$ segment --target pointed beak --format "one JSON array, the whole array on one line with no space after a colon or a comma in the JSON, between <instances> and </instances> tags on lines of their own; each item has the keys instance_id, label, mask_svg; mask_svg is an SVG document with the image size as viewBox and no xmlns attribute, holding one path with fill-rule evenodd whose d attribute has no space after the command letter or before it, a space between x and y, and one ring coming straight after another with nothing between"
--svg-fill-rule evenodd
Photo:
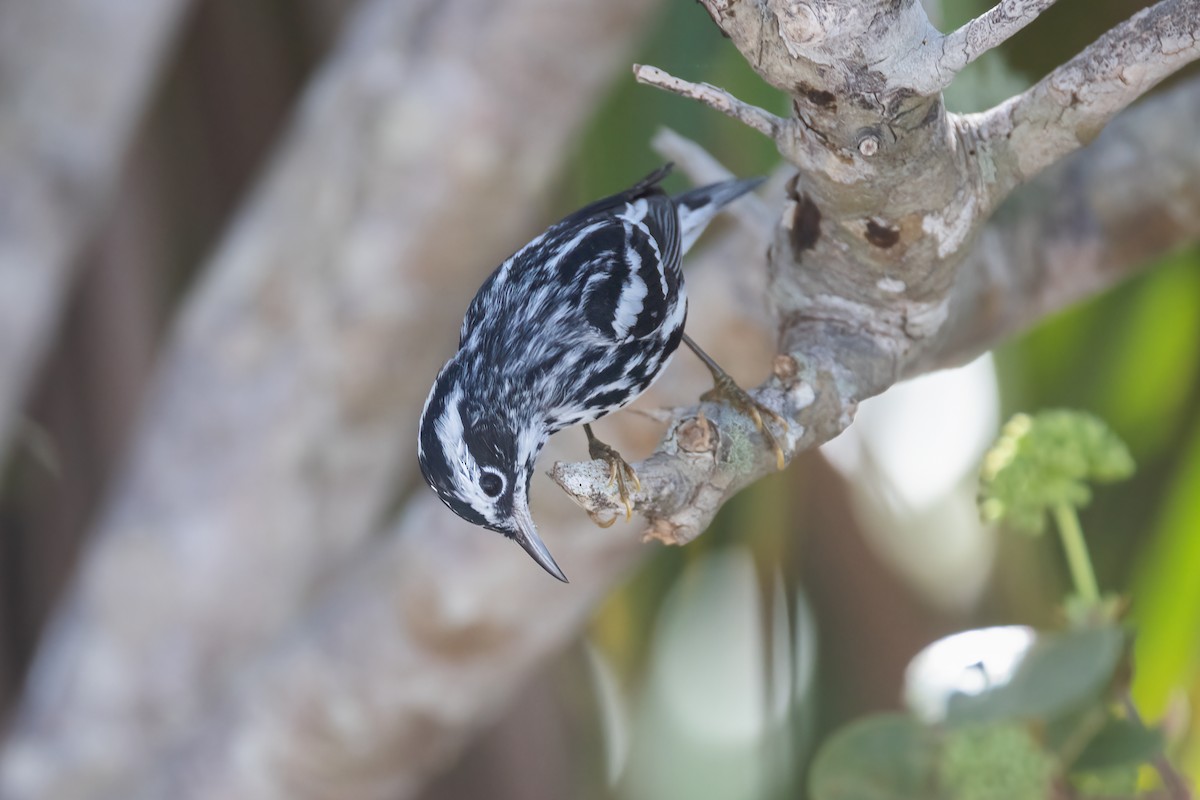
<instances>
[{"instance_id":1,"label":"pointed beak","mask_svg":"<svg viewBox=\"0 0 1200 800\"><path fill-rule=\"evenodd\" d=\"M538 534L527 504L522 498L516 498L514 505L514 515L518 528L514 538L531 557L544 569L550 574L562 582L567 583L568 579L555 561Z\"/></svg>"}]
</instances>

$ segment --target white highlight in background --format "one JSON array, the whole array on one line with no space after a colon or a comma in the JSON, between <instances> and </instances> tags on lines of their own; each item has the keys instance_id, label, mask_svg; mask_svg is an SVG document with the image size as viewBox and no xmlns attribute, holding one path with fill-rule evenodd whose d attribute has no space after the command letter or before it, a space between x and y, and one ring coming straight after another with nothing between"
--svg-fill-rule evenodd
<instances>
[{"instance_id":1,"label":"white highlight in background","mask_svg":"<svg viewBox=\"0 0 1200 800\"><path fill-rule=\"evenodd\" d=\"M961 368L935 373L896 385L881 396L863 401L851 427L821 449L826 458L846 478L855 504L855 513L874 550L926 599L945 610L961 610L973 604L984 588L994 555L994 539L979 520L975 505L978 469L983 455L999 430L998 388L992 358L986 355Z\"/></svg>"}]
</instances>

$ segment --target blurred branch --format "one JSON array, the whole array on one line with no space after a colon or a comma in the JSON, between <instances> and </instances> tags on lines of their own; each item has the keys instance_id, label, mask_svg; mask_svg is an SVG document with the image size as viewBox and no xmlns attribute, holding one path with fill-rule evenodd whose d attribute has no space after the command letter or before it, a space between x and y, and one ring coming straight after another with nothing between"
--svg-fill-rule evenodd
<instances>
[{"instance_id":1,"label":"blurred branch","mask_svg":"<svg viewBox=\"0 0 1200 800\"><path fill-rule=\"evenodd\" d=\"M632 536L597 529L573 507L538 508L538 517L561 563L579 566L568 589L530 572L527 557L509 543L450 516L431 492L416 495L388 538L368 546L317 606L278 647L253 668L219 710L177 756L121 792L120 797L194 800L252 796L403 800L416 796L426 781L453 760L470 736L494 722L511 696L535 675L547 658L574 640L597 604L643 552ZM566 454L560 438L557 455Z\"/></svg>"},{"instance_id":2,"label":"blurred branch","mask_svg":"<svg viewBox=\"0 0 1200 800\"><path fill-rule=\"evenodd\" d=\"M0 796L89 796L153 768L174 738L195 727L253 654L291 626L316 586L323 585L370 536L396 488L413 478L416 418L442 354L451 350L456 327L442 324L465 308L477 276L542 220L537 211L566 151L655 7L639 1L608 2L373 0L360 6L335 52L307 93L268 175L240 216L180 315L147 402L127 469L97 526L74 588L42 645L0 769Z\"/></svg>"},{"instance_id":3,"label":"blurred branch","mask_svg":"<svg viewBox=\"0 0 1200 800\"><path fill-rule=\"evenodd\" d=\"M0 462L29 386L56 327L58 314L70 287L76 256L112 189L147 98L177 26L190 4L185 0L8 0L0 3L0 209Z\"/></svg>"},{"instance_id":4,"label":"blurred branch","mask_svg":"<svg viewBox=\"0 0 1200 800\"><path fill-rule=\"evenodd\" d=\"M1193 796L1186 779L1175 767L1164 753L1160 753L1154 757L1152 763L1164 787L1164 796L1169 800L1192 800ZM1139 725L1145 724L1130 692L1127 688L1121 693L1120 702L1128 719Z\"/></svg>"}]
</instances>

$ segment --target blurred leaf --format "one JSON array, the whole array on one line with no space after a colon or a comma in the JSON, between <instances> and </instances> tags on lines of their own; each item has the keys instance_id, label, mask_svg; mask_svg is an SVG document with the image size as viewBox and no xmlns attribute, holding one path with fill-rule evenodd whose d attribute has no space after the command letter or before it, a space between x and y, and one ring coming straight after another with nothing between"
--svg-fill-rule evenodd
<instances>
[{"instance_id":1,"label":"blurred leaf","mask_svg":"<svg viewBox=\"0 0 1200 800\"><path fill-rule=\"evenodd\" d=\"M943 0L939 3L942 19L942 30L947 31L958 27L979 15L986 7L982 0Z\"/></svg>"},{"instance_id":2,"label":"blurred leaf","mask_svg":"<svg viewBox=\"0 0 1200 800\"><path fill-rule=\"evenodd\" d=\"M933 732L907 715L889 714L870 717L847 725L828 739L815 758L809 776L809 792L813 800L909 800L934 797L931 785L936 746Z\"/></svg>"},{"instance_id":3,"label":"blurred leaf","mask_svg":"<svg viewBox=\"0 0 1200 800\"><path fill-rule=\"evenodd\" d=\"M1109 707L1103 704L1084 705L1061 715L1043 725L1040 732L1043 744L1050 751L1056 753L1061 762L1067 765L1074 763L1092 738L1097 735L1111 715Z\"/></svg>"},{"instance_id":4,"label":"blurred leaf","mask_svg":"<svg viewBox=\"0 0 1200 800\"><path fill-rule=\"evenodd\" d=\"M1134 463L1127 448L1102 420L1084 412L1069 410L1050 410L1033 415L1017 414L1005 425L998 440L985 457L981 478L981 512L987 521L1004 521L1019 529L1041 534L1045 529L1047 509L1060 503L1080 508L1090 502L1091 492L1085 481L1111 482L1128 477L1134 470Z\"/></svg>"},{"instance_id":5,"label":"blurred leaf","mask_svg":"<svg viewBox=\"0 0 1200 800\"><path fill-rule=\"evenodd\" d=\"M1196 672L1200 664L1200 581L1197 576L1200 566L1200 507L1195 496L1200 483L1200 431L1198 427L1181 457L1151 544L1139 567L1134 585L1132 613L1139 629L1134 648L1135 671L1132 694L1139 708L1152 719L1165 713L1172 693L1196 683Z\"/></svg>"},{"instance_id":6,"label":"blurred leaf","mask_svg":"<svg viewBox=\"0 0 1200 800\"><path fill-rule=\"evenodd\" d=\"M1121 766L1136 766L1152 759L1162 751L1164 742L1161 732L1129 719L1110 717L1102 728L1089 742L1080 755L1071 766L1072 771L1093 772Z\"/></svg>"},{"instance_id":7,"label":"blurred leaf","mask_svg":"<svg viewBox=\"0 0 1200 800\"><path fill-rule=\"evenodd\" d=\"M1102 701L1122 655L1125 641L1125 632L1115 626L1071 631L1057 635L1041 635L1027 653L1010 681L995 688L975 695L957 695L951 699L946 721L951 724L969 724L1015 719L1051 720L1058 716Z\"/></svg>"},{"instance_id":8,"label":"blurred leaf","mask_svg":"<svg viewBox=\"0 0 1200 800\"><path fill-rule=\"evenodd\" d=\"M1105 419L1125 436L1132 448L1142 453L1159 451L1179 429L1180 420L1200 368L1200 252L1193 249L1174 256L1133 287L1131 303L1120 325L1122 334L1101 367L1103 376L1094 394Z\"/></svg>"},{"instance_id":9,"label":"blurred leaf","mask_svg":"<svg viewBox=\"0 0 1200 800\"><path fill-rule=\"evenodd\" d=\"M1094 798L1133 797L1137 792L1139 780L1139 769L1135 766L1121 766L1104 769L1070 774L1070 783L1076 790L1077 795L1084 800Z\"/></svg>"},{"instance_id":10,"label":"blurred leaf","mask_svg":"<svg viewBox=\"0 0 1200 800\"><path fill-rule=\"evenodd\" d=\"M937 766L939 784L945 795L956 800L1012 800L1022 798L1033 800L1049 796L1050 784L1057 769L1056 760L1041 747L1024 727L1014 723L957 729L946 736Z\"/></svg>"},{"instance_id":11,"label":"blurred leaf","mask_svg":"<svg viewBox=\"0 0 1200 800\"><path fill-rule=\"evenodd\" d=\"M1108 295L1101 295L1088 301L1067 308L1045 319L1026 335L1000 347L1001 387L1010 408L1072 406L1086 407L1091 393L1088 378L1097 368L1096 363L1105 356L1104 337L1112 316L1110 307L1117 301ZM1033 212L1049 213L1050 198L1036 197L1029 200ZM1001 207L996 216L1001 217L1006 211Z\"/></svg>"}]
</instances>

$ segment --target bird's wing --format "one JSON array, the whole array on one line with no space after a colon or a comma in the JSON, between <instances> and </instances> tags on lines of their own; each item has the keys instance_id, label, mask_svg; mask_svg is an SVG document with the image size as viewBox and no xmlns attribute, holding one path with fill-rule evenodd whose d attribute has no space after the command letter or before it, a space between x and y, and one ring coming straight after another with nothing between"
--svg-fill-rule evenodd
<instances>
[{"instance_id":1,"label":"bird's wing","mask_svg":"<svg viewBox=\"0 0 1200 800\"><path fill-rule=\"evenodd\" d=\"M671 199L657 186L670 168L669 164L623 192L598 201L561 220L501 264L485 282L469 306L460 331L460 348L490 315L513 312L517 305L526 304L526 313L519 316L545 319L552 309L529 308L545 301L559 310L573 304L600 336L618 341L650 335L661 326L680 287L681 245L678 214Z\"/></svg>"},{"instance_id":2,"label":"bird's wing","mask_svg":"<svg viewBox=\"0 0 1200 800\"><path fill-rule=\"evenodd\" d=\"M667 319L679 297L682 276L680 269L680 240L677 215L669 198L659 192L626 203L620 207L606 211L596 230L578 245L579 293L580 310L590 325L602 335L618 342L655 335Z\"/></svg>"}]
</instances>

